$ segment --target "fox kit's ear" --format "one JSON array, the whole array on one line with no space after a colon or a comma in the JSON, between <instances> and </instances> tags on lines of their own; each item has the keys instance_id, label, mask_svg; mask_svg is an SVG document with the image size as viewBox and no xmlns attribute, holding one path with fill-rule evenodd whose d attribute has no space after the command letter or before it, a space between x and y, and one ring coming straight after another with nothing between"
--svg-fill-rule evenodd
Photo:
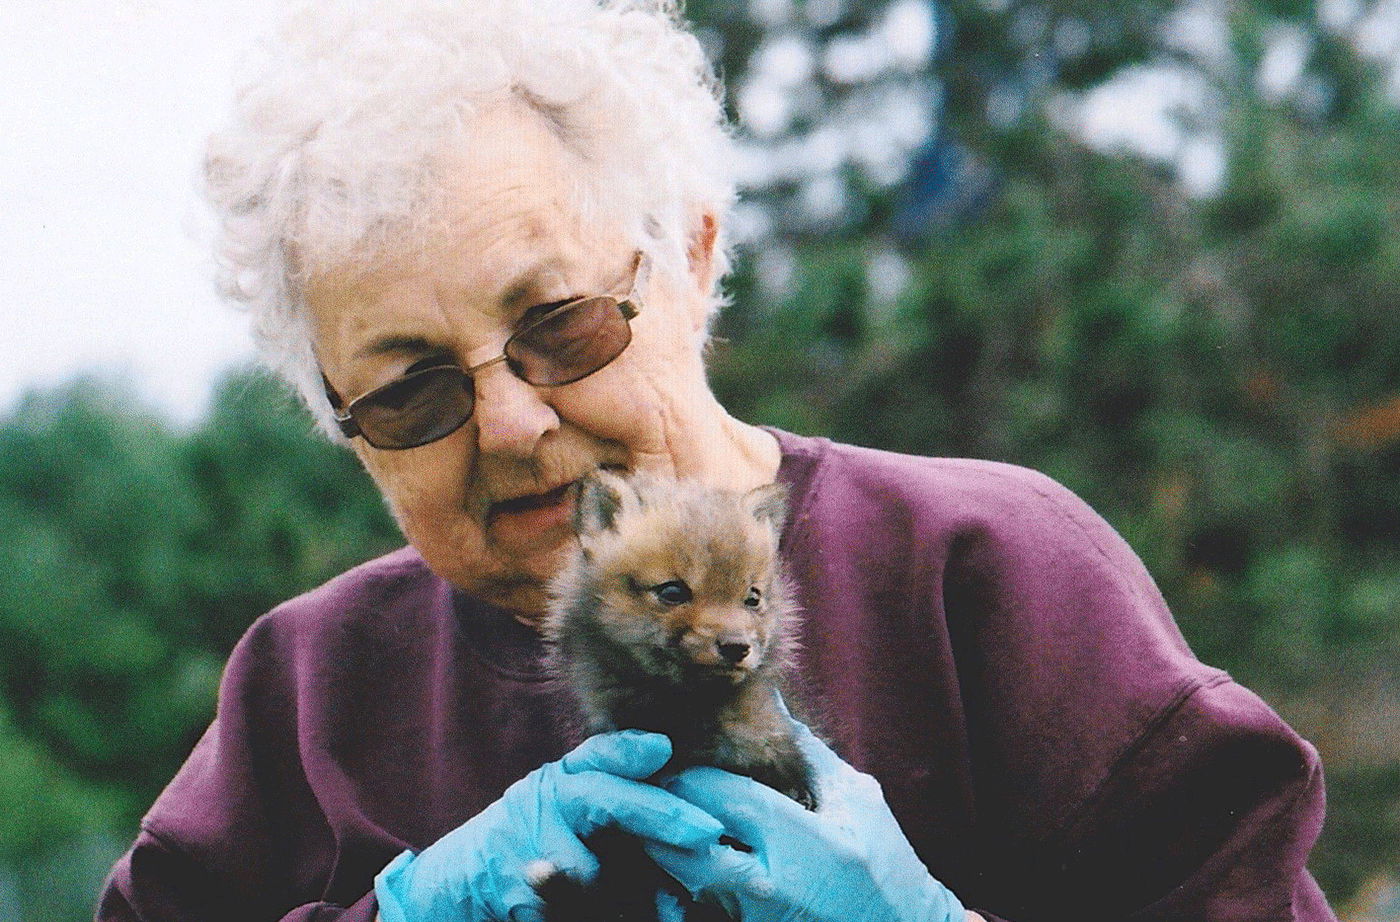
<instances>
[{"instance_id":1,"label":"fox kit's ear","mask_svg":"<svg viewBox=\"0 0 1400 922\"><path fill-rule=\"evenodd\" d=\"M773 533L775 542L779 540L788 514L788 490L784 485L776 483L758 487L744 495L744 504L756 520L767 525Z\"/></svg>"},{"instance_id":2,"label":"fox kit's ear","mask_svg":"<svg viewBox=\"0 0 1400 922\"><path fill-rule=\"evenodd\" d=\"M622 493L625 486L622 480L615 475L600 470L593 473L580 482L573 518L574 532L581 537L613 528L623 502Z\"/></svg>"}]
</instances>

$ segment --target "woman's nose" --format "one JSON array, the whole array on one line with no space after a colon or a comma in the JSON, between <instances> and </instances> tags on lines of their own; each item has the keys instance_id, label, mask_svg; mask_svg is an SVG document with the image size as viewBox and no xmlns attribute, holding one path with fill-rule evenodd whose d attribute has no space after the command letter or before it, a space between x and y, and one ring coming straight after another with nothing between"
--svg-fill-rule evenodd
<instances>
[{"instance_id":1,"label":"woman's nose","mask_svg":"<svg viewBox=\"0 0 1400 922\"><path fill-rule=\"evenodd\" d=\"M560 421L554 409L544 401L536 387L520 379L503 362L480 370L474 377L476 401L474 416L477 430L478 450L483 453L494 453L525 457L532 455L541 437L559 427Z\"/></svg>"}]
</instances>

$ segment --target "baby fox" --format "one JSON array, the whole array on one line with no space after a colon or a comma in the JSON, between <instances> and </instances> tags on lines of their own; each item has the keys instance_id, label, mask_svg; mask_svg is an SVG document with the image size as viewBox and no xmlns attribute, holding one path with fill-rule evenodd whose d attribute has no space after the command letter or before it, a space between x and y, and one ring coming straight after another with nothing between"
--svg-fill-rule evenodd
<instances>
[{"instance_id":1,"label":"baby fox","mask_svg":"<svg viewBox=\"0 0 1400 922\"><path fill-rule=\"evenodd\" d=\"M577 699L589 733L633 728L666 734L672 741L673 755L666 770L706 764L754 778L813 810L817 806L811 769L794 740L791 721L778 702L776 681L792 656L791 623L795 613L790 589L779 567L778 543L787 509L785 488L773 484L745 493L718 491L637 474L625 477L601 471L582 482L574 516L578 548L553 585L546 635L552 643L556 671ZM538 874L536 889L545 901L547 922L637 922L656 918L655 893L663 889L685 902L672 881L650 863L637 844L605 829L588 841L603 870L588 888L559 873ZM686 916L692 922L726 918L714 907L692 905Z\"/></svg>"},{"instance_id":2,"label":"baby fox","mask_svg":"<svg viewBox=\"0 0 1400 922\"><path fill-rule=\"evenodd\" d=\"M546 633L554 645L556 669L578 700L589 732L636 728L666 734L675 748L671 766L710 765L754 778L812 809L816 805L808 765L793 739L790 719L777 704L776 681L792 656L791 623L794 613L791 591L779 567L778 541L786 514L786 489L774 484L745 493L726 492L634 474L627 478L602 471L582 483L574 514L579 548L555 582Z\"/></svg>"}]
</instances>

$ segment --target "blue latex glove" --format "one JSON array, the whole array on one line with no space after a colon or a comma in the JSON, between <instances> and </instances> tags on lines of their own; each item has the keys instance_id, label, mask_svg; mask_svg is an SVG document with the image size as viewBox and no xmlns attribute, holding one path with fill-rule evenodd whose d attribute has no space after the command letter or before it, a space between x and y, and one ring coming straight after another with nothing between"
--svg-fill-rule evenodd
<instances>
[{"instance_id":1,"label":"blue latex glove","mask_svg":"<svg viewBox=\"0 0 1400 922\"><path fill-rule=\"evenodd\" d=\"M646 851L698 900L714 903L742 922L964 922L965 910L952 893L929 874L894 819L874 778L854 770L799 723L799 743L815 771L819 809L810 812L779 793L748 778L707 767L687 768L665 783L666 789L724 822L727 834L752 851L708 841L692 848L646 842Z\"/></svg>"},{"instance_id":2,"label":"blue latex glove","mask_svg":"<svg viewBox=\"0 0 1400 922\"><path fill-rule=\"evenodd\" d=\"M416 856L406 851L388 865L374 881L382 922L432 922L497 920L501 922L538 922L542 906L529 881L552 867L586 882L597 874L597 861L581 840L603 826L614 826L647 840L685 851L718 841L723 826L704 812L644 780L656 773L672 755L667 737L633 730L593 736L559 761L546 764L511 786L499 800Z\"/></svg>"}]
</instances>

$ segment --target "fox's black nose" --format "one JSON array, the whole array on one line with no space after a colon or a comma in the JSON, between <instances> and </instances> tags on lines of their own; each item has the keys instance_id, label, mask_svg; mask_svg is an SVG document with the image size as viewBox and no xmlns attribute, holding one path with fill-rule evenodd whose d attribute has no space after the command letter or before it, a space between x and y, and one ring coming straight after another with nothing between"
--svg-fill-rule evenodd
<instances>
[{"instance_id":1,"label":"fox's black nose","mask_svg":"<svg viewBox=\"0 0 1400 922\"><path fill-rule=\"evenodd\" d=\"M731 665L739 665L748 655L752 646L746 642L722 641L717 644L720 656Z\"/></svg>"}]
</instances>

